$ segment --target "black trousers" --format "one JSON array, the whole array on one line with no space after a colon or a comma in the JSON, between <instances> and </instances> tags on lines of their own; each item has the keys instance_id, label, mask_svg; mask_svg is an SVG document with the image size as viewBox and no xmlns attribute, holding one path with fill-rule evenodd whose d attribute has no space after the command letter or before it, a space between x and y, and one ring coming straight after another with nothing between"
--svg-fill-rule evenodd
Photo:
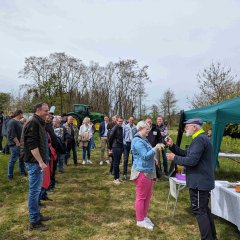
<instances>
[{"instance_id":1,"label":"black trousers","mask_svg":"<svg viewBox=\"0 0 240 240\"><path fill-rule=\"evenodd\" d=\"M123 174L126 175L127 175L128 162L129 156L131 149L131 142L126 142L128 143L124 144L124 159ZM133 159L132 162L133 164Z\"/></svg>"},{"instance_id":2,"label":"black trousers","mask_svg":"<svg viewBox=\"0 0 240 240\"><path fill-rule=\"evenodd\" d=\"M110 165L109 173L113 174L114 170L113 172L113 165L114 159L113 161L113 156L111 156L111 160Z\"/></svg>"},{"instance_id":3,"label":"black trousers","mask_svg":"<svg viewBox=\"0 0 240 240\"><path fill-rule=\"evenodd\" d=\"M4 150L3 149L2 145L3 137L0 131L0 151Z\"/></svg>"},{"instance_id":4,"label":"black trousers","mask_svg":"<svg viewBox=\"0 0 240 240\"><path fill-rule=\"evenodd\" d=\"M51 181L50 184L49 188L52 189L50 188L55 188L56 180L55 175L56 177L56 173L58 162L58 157L57 159L53 161L53 167L52 172L50 178Z\"/></svg>"},{"instance_id":5,"label":"black trousers","mask_svg":"<svg viewBox=\"0 0 240 240\"><path fill-rule=\"evenodd\" d=\"M68 142L67 146L66 161L66 165L67 163L67 162L70 157L70 152L72 149L73 155L73 160L75 165L77 165L77 147L75 141L71 141L73 142Z\"/></svg>"},{"instance_id":6,"label":"black trousers","mask_svg":"<svg viewBox=\"0 0 240 240\"><path fill-rule=\"evenodd\" d=\"M114 177L115 181L117 179L119 179L119 166L121 158L123 152L123 148L119 147L114 147L112 148L113 156L113 165L114 173Z\"/></svg>"},{"instance_id":7,"label":"black trousers","mask_svg":"<svg viewBox=\"0 0 240 240\"><path fill-rule=\"evenodd\" d=\"M157 166L155 162L154 165L155 163L156 172L156 176L159 180L160 177L161 179L162 173L160 166L161 162L160 164L159 162Z\"/></svg>"},{"instance_id":8,"label":"black trousers","mask_svg":"<svg viewBox=\"0 0 240 240\"><path fill-rule=\"evenodd\" d=\"M189 189L191 204L192 211L196 217L198 224L202 240L215 240L216 238L216 231L213 217L210 209L208 206L210 196L210 192L208 191L203 191L196 189Z\"/></svg>"}]
</instances>

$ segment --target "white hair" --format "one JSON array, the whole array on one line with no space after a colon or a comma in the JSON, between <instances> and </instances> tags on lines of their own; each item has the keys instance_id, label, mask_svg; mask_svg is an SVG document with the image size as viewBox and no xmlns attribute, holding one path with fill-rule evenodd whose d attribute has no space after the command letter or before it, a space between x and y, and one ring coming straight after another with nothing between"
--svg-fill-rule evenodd
<instances>
[{"instance_id":1,"label":"white hair","mask_svg":"<svg viewBox=\"0 0 240 240\"><path fill-rule=\"evenodd\" d=\"M90 122L90 118L86 117L83 119L83 124L89 124Z\"/></svg>"},{"instance_id":2,"label":"white hair","mask_svg":"<svg viewBox=\"0 0 240 240\"><path fill-rule=\"evenodd\" d=\"M201 126L197 124L193 124L196 126L197 130L197 131L203 128L201 127L203 126Z\"/></svg>"},{"instance_id":3,"label":"white hair","mask_svg":"<svg viewBox=\"0 0 240 240\"><path fill-rule=\"evenodd\" d=\"M137 127L137 131L139 131L143 129L144 128L149 128L148 124L144 121L139 121L137 124L136 129Z\"/></svg>"}]
</instances>

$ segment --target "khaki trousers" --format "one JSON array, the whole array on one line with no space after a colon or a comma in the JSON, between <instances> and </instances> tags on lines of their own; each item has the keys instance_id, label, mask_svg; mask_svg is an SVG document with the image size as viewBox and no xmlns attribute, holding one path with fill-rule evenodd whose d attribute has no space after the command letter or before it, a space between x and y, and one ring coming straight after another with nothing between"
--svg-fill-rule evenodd
<instances>
[{"instance_id":1,"label":"khaki trousers","mask_svg":"<svg viewBox=\"0 0 240 240\"><path fill-rule=\"evenodd\" d=\"M107 147L108 150L108 148L107 137L101 137L101 148L100 161L103 161L104 159L104 155L106 147Z\"/></svg>"}]
</instances>

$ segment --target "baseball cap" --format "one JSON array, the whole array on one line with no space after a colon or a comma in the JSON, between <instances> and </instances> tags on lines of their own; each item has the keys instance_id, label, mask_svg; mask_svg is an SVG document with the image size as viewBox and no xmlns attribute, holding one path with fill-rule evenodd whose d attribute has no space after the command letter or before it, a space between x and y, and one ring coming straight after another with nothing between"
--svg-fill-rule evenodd
<instances>
[{"instance_id":1,"label":"baseball cap","mask_svg":"<svg viewBox=\"0 0 240 240\"><path fill-rule=\"evenodd\" d=\"M200 119L194 118L196 119L190 119L183 123L186 124L196 124L202 126L203 125L203 121Z\"/></svg>"}]
</instances>

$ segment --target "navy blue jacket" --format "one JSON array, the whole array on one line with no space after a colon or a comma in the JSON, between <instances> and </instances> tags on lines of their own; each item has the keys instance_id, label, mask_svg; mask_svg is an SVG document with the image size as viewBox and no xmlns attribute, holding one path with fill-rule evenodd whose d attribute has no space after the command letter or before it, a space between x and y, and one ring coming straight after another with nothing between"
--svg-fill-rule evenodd
<instances>
[{"instance_id":1,"label":"navy blue jacket","mask_svg":"<svg viewBox=\"0 0 240 240\"><path fill-rule=\"evenodd\" d=\"M105 122L104 121L100 123L99 134L100 138L101 136L102 138L105 132ZM108 122L108 124L109 124L109 123Z\"/></svg>"},{"instance_id":2,"label":"navy blue jacket","mask_svg":"<svg viewBox=\"0 0 240 240\"><path fill-rule=\"evenodd\" d=\"M180 149L177 145L173 144L173 146L169 148L175 154L174 160L175 164L181 165L186 167L186 184L188 188L201 190L204 191L209 191L213 189L215 185L214 182L214 171L212 159L213 159L213 149L212 144L206 134L202 133L193 139L189 147L185 150Z\"/></svg>"}]
</instances>

